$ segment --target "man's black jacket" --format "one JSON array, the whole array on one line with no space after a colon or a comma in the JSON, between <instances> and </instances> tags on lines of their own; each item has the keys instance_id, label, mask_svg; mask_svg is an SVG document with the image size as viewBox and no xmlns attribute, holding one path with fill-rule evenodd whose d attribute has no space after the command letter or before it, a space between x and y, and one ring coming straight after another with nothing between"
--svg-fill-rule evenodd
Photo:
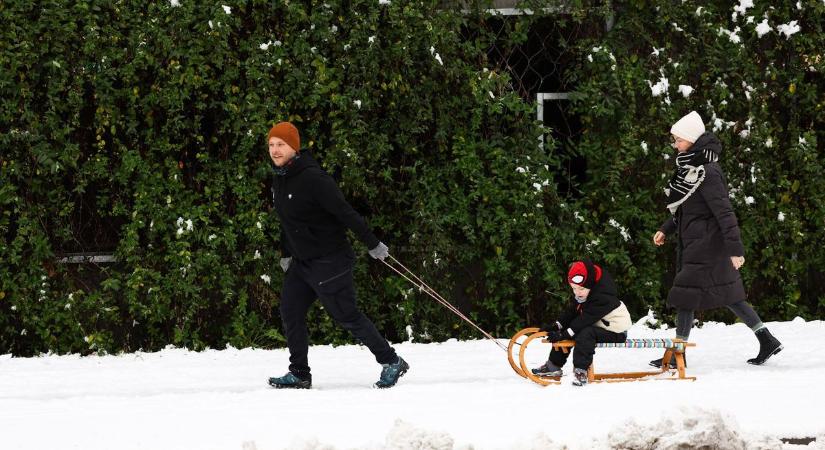
<instances>
[{"instance_id":1,"label":"man's black jacket","mask_svg":"<svg viewBox=\"0 0 825 450\"><path fill-rule=\"evenodd\" d=\"M280 219L281 225L281 249L283 257L292 256L299 260L310 260L337 252L350 246L346 236L346 228L351 229L360 240L371 250L379 244L379 240L370 230L365 221L347 202L332 177L325 172L308 152L302 151L299 155L273 176L272 192L273 206Z\"/></svg>"}]
</instances>

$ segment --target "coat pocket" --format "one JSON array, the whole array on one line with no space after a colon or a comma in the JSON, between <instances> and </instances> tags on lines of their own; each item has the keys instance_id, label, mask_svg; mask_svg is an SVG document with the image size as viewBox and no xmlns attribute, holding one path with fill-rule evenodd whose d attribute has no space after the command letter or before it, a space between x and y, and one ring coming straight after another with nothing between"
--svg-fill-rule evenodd
<instances>
[{"instance_id":1,"label":"coat pocket","mask_svg":"<svg viewBox=\"0 0 825 450\"><path fill-rule=\"evenodd\" d=\"M332 282L346 275L350 272L351 268L350 270L349 268L344 271L324 280L323 280L318 283L318 286L322 286L327 285Z\"/></svg>"}]
</instances>

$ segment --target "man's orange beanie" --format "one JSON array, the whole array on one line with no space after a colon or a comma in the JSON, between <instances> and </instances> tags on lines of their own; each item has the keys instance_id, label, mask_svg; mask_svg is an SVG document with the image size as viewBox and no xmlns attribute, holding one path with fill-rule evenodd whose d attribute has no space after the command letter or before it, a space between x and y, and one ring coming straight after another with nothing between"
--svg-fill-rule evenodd
<instances>
[{"instance_id":1,"label":"man's orange beanie","mask_svg":"<svg viewBox=\"0 0 825 450\"><path fill-rule=\"evenodd\" d=\"M280 122L273 126L268 133L267 144L272 137L280 138L297 152L300 151L300 138L298 130L294 125L289 122Z\"/></svg>"}]
</instances>

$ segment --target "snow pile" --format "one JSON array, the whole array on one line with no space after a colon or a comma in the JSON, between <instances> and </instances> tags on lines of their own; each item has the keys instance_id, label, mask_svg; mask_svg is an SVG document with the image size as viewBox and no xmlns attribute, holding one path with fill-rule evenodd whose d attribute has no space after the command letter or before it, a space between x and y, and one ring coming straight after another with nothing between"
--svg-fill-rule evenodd
<instances>
[{"instance_id":1,"label":"snow pile","mask_svg":"<svg viewBox=\"0 0 825 450\"><path fill-rule=\"evenodd\" d=\"M626 425L614 428L608 435L606 439L600 442L596 447L613 448L671 450L694 448L703 448L720 450L777 449L782 447L782 443L777 439L765 438L748 440L743 436L738 424L734 418L717 410L707 410L699 408L683 408L675 414L664 418L659 422L648 425L640 424L633 420L629 421Z\"/></svg>"},{"instance_id":2,"label":"snow pile","mask_svg":"<svg viewBox=\"0 0 825 450\"><path fill-rule=\"evenodd\" d=\"M414 450L452 450L454 445L454 439L447 433L434 431L430 431L416 427L401 420L397 420L387 436L385 449Z\"/></svg>"},{"instance_id":3,"label":"snow pile","mask_svg":"<svg viewBox=\"0 0 825 450\"><path fill-rule=\"evenodd\" d=\"M616 426L603 437L571 446L555 441L542 432L524 437L506 448L512 450L630 449L639 450L683 450L697 448L719 450L775 450L797 448L801 446L786 444L774 437L752 436L742 431L738 423L733 417L718 410L694 407L682 408L650 424L642 424L632 419L623 424ZM397 419L381 445L365 444L356 448L372 450L475 450L473 445L456 445L454 438L448 433L418 427ZM320 442L316 437L302 441L293 441L287 448L291 450L337 450L338 447ZM267 450L256 445L255 441L247 441L242 444L242 450ZM819 443L825 442L825 435L820 435L808 448L823 448ZM479 449L488 447L481 445Z\"/></svg>"},{"instance_id":4,"label":"snow pile","mask_svg":"<svg viewBox=\"0 0 825 450\"><path fill-rule=\"evenodd\" d=\"M293 441L287 448L291 450L335 450L337 449L333 446L321 443L316 437L305 441ZM245 442L242 450L267 450L257 446L254 441L250 442Z\"/></svg>"},{"instance_id":5,"label":"snow pile","mask_svg":"<svg viewBox=\"0 0 825 450\"><path fill-rule=\"evenodd\" d=\"M447 432L434 431L414 426L398 418L386 436L385 441L382 445L366 444L359 446L360 449L383 450L473 450L473 446L463 446L455 447L454 439ZM336 450L335 446L322 443L316 438L294 441L286 448L292 450ZM244 444L250 447L243 450L267 450L257 446L254 442Z\"/></svg>"}]
</instances>

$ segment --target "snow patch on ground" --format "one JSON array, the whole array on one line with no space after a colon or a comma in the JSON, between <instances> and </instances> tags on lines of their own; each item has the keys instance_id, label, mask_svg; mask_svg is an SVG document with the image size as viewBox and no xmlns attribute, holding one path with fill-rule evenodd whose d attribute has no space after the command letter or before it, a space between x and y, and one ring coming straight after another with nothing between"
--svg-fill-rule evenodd
<instances>
[{"instance_id":1,"label":"snow patch on ground","mask_svg":"<svg viewBox=\"0 0 825 450\"><path fill-rule=\"evenodd\" d=\"M779 449L804 448L779 444L777 439L820 437L809 449L825 447L825 424L821 409L825 401L825 356L820 348L825 339L825 322L797 320L767 323L786 348L761 367L744 363L759 350L753 334L744 324L705 323L692 331L687 373L697 381L645 381L625 383L599 383L577 388L570 384L571 362L567 363L561 385L541 387L513 373L502 350L488 340L393 344L412 368L392 390L371 389L381 370L367 349L358 345L311 347L309 356L313 371L313 390L273 390L266 385L267 377L284 374L289 363L287 350L237 349L194 351L172 348L159 351L106 356L48 355L32 358L14 358L0 354L0 448L18 450L61 448L91 450L173 449L177 450L382 449L499 449L684 448L685 442L694 447L715 435L713 448ZM649 370L647 362L663 355L660 349L598 349L594 361L598 372ZM657 324L653 313L639 318L629 332L629 338L673 338L673 331ZM532 368L547 360L547 344L531 344L524 357Z\"/></svg>"},{"instance_id":2,"label":"snow patch on ground","mask_svg":"<svg viewBox=\"0 0 825 450\"><path fill-rule=\"evenodd\" d=\"M592 440L570 445L555 441L543 432L523 437L504 449L511 450L629 449L640 450L682 450L699 448L718 450L773 450L803 448L807 446L784 444L778 437L760 436L743 432L735 418L716 409L690 408L681 408L651 423L640 423L633 419L615 427L603 436ZM449 433L421 428L397 419L381 444L364 445L356 448L374 450L469 450L487 448L483 446L456 445L455 440ZM287 447L292 450L338 450L336 446L321 442L316 437L305 441L294 442ZM244 444L244 450L263 450L251 441ZM815 447L825 438L824 435L807 447L820 448L824 446Z\"/></svg>"}]
</instances>

